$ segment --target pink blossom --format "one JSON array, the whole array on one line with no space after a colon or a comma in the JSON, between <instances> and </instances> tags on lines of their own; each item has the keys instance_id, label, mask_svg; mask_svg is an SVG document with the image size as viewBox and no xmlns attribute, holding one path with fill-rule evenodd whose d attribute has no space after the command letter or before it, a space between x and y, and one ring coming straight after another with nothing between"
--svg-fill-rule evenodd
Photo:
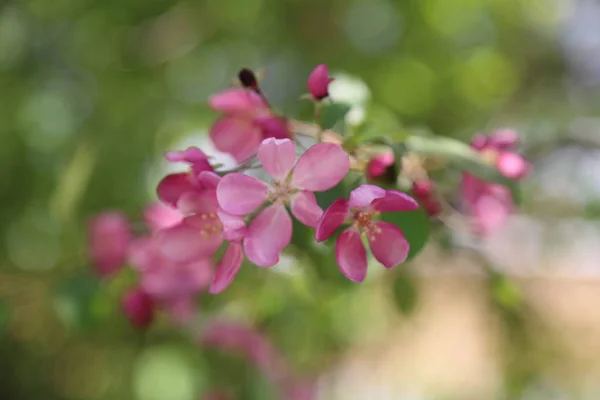
<instances>
[{"instance_id":1,"label":"pink blossom","mask_svg":"<svg viewBox=\"0 0 600 400\"><path fill-rule=\"evenodd\" d=\"M366 171L367 179L370 181L375 181L379 178L385 178L389 175L391 170L392 174L390 175L394 175L393 168L395 161L394 153L390 151L386 151L379 154L371 158L367 165ZM395 181L396 177L397 176L393 176L391 180Z\"/></svg>"},{"instance_id":2,"label":"pink blossom","mask_svg":"<svg viewBox=\"0 0 600 400\"><path fill-rule=\"evenodd\" d=\"M149 229L154 232L175 226L181 222L183 217L180 211L175 208L159 203L154 203L144 208L144 220Z\"/></svg>"},{"instance_id":3,"label":"pink blossom","mask_svg":"<svg viewBox=\"0 0 600 400\"><path fill-rule=\"evenodd\" d=\"M183 162L188 163L191 169L187 172L171 174L162 179L157 188L157 193L160 200L164 203L176 208L180 197L184 193L192 191L200 191L204 189L203 183L199 178L200 174L205 171L212 172L213 168L209 162L207 156L199 149L195 147L189 147L188 149L178 152L170 152L166 153L167 160L171 162Z\"/></svg>"},{"instance_id":4,"label":"pink blossom","mask_svg":"<svg viewBox=\"0 0 600 400\"><path fill-rule=\"evenodd\" d=\"M285 207L289 205L292 213L300 222L310 227L315 227L322 213L322 209L318 206L314 192L328 190L340 182L349 170L349 157L340 146L330 143L319 143L309 148L296 162L294 143L288 139L270 139L263 140L258 150L258 157L262 163L264 170L273 178L270 185L256 178L238 173L232 173L223 177L217 188L217 199L222 210L232 215L243 216L261 210L248 227L243 240L243 250L250 261L259 266L266 267L274 265L278 262L281 252L290 242L292 234L292 221ZM266 202L270 204L262 209Z\"/></svg>"},{"instance_id":5,"label":"pink blossom","mask_svg":"<svg viewBox=\"0 0 600 400\"><path fill-rule=\"evenodd\" d=\"M129 251L129 260L133 267L139 271L141 275L139 284L141 289L155 301L159 306L167 311L177 322L182 322L188 319L192 314L194 306L193 299L195 295L208 287L213 274L213 265L210 258L201 258L183 261L179 261L165 256L164 244L157 235L138 238L132 242Z\"/></svg>"},{"instance_id":6,"label":"pink blossom","mask_svg":"<svg viewBox=\"0 0 600 400\"><path fill-rule=\"evenodd\" d=\"M116 211L107 211L91 219L88 224L88 250L94 266L97 272L100 276L105 277L112 275L118 271L123 265L126 259L128 246L131 239L130 227L127 218L123 213Z\"/></svg>"},{"instance_id":7,"label":"pink blossom","mask_svg":"<svg viewBox=\"0 0 600 400\"><path fill-rule=\"evenodd\" d=\"M469 173L464 173L461 182L461 196L464 207L473 219L473 228L479 235L487 235L502 225L509 215L513 212L515 207L510 190L505 186L483 180ZM487 160L495 165L502 175L511 180L521 179L527 175L530 169L529 163L519 154L514 151L514 147L519 144L519 138L515 130L503 129L494 132L490 135L476 134L471 143L472 147L483 155Z\"/></svg>"},{"instance_id":8,"label":"pink blossom","mask_svg":"<svg viewBox=\"0 0 600 400\"><path fill-rule=\"evenodd\" d=\"M211 139L218 150L230 154L239 162L245 161L256 153L258 147L264 138L286 138L290 137L287 120L274 114L268 105L258 93L241 88L223 90L209 99L209 105L216 111L223 113L222 117L215 122L210 131Z\"/></svg>"},{"instance_id":9,"label":"pink blossom","mask_svg":"<svg viewBox=\"0 0 600 400\"><path fill-rule=\"evenodd\" d=\"M402 231L396 226L387 222L373 220L383 212L404 212L418 209L419 205L413 198L401 192L394 190L385 190L375 185L361 185L350 193L349 200L339 199L333 202L322 216L315 231L315 238L318 243L330 238L343 224L350 224L350 227L343 231L337 239L335 250L336 259L342 273L349 279L355 282L361 282L366 278L367 264L367 253L362 241L362 235L367 237L373 256L388 269L405 261L409 251L409 244L406 240Z\"/></svg>"},{"instance_id":10,"label":"pink blossom","mask_svg":"<svg viewBox=\"0 0 600 400\"><path fill-rule=\"evenodd\" d=\"M438 215L441 211L441 205L439 201L435 196L434 191L434 182L428 179L426 180L414 181L412 188L412 193L418 200L429 216L434 216Z\"/></svg>"},{"instance_id":11,"label":"pink blossom","mask_svg":"<svg viewBox=\"0 0 600 400\"><path fill-rule=\"evenodd\" d=\"M136 287L127 291L123 297L121 305L123 313L124 313L135 328L142 329L146 328L154 321L154 302L150 296L138 287Z\"/></svg>"},{"instance_id":12,"label":"pink blossom","mask_svg":"<svg viewBox=\"0 0 600 400\"><path fill-rule=\"evenodd\" d=\"M312 71L308 79L307 85L310 92L314 99L321 100L329 95L328 89L330 84L334 79L329 77L328 67L324 64L320 64Z\"/></svg>"}]
</instances>

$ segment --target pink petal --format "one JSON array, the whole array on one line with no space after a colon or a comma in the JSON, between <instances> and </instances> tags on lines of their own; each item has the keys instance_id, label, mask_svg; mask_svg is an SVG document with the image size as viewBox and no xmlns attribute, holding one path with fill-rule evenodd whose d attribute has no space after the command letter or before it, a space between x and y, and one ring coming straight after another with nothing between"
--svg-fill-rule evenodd
<instances>
[{"instance_id":1,"label":"pink petal","mask_svg":"<svg viewBox=\"0 0 600 400\"><path fill-rule=\"evenodd\" d=\"M146 236L144 237L138 237L131 241L128 251L128 261L132 266L135 269L139 271L144 271L153 268L156 264L161 262L162 257L157 250L156 241L154 240L154 236Z\"/></svg>"},{"instance_id":2,"label":"pink petal","mask_svg":"<svg viewBox=\"0 0 600 400\"><path fill-rule=\"evenodd\" d=\"M512 129L501 129L493 132L490 137L490 145L499 150L507 150L513 148L519 144L520 140L519 136L516 130Z\"/></svg>"},{"instance_id":3,"label":"pink petal","mask_svg":"<svg viewBox=\"0 0 600 400\"><path fill-rule=\"evenodd\" d=\"M201 214L216 213L218 206L216 195L216 191L213 189L207 190L200 192L187 192L182 194L177 204L177 208L185 215L194 214Z\"/></svg>"},{"instance_id":4,"label":"pink petal","mask_svg":"<svg viewBox=\"0 0 600 400\"><path fill-rule=\"evenodd\" d=\"M279 180L283 180L291 169L296 159L295 148L293 142L288 139L280 139L268 138L262 142L258 149L258 157L262 164L264 170L272 177Z\"/></svg>"},{"instance_id":5,"label":"pink petal","mask_svg":"<svg viewBox=\"0 0 600 400\"><path fill-rule=\"evenodd\" d=\"M472 174L464 173L461 180L461 201L465 207L470 208L485 191L489 184L489 183L482 180Z\"/></svg>"},{"instance_id":6,"label":"pink petal","mask_svg":"<svg viewBox=\"0 0 600 400\"><path fill-rule=\"evenodd\" d=\"M286 118L278 116L268 115L268 116L255 119L255 123L261 130L263 138L269 138L282 139L291 137L290 129Z\"/></svg>"},{"instance_id":7,"label":"pink petal","mask_svg":"<svg viewBox=\"0 0 600 400\"><path fill-rule=\"evenodd\" d=\"M152 322L154 318L154 302L151 297L139 288L133 288L126 292L121 302L121 307L123 312L127 317L133 326L138 329L143 329L149 326Z\"/></svg>"},{"instance_id":8,"label":"pink petal","mask_svg":"<svg viewBox=\"0 0 600 400\"><path fill-rule=\"evenodd\" d=\"M361 282L365 279L367 270L367 257L366 250L362 242L360 233L356 229L350 228L343 232L336 240L335 254L336 260L343 275L350 280L357 283Z\"/></svg>"},{"instance_id":9,"label":"pink petal","mask_svg":"<svg viewBox=\"0 0 600 400\"><path fill-rule=\"evenodd\" d=\"M405 261L408 255L410 246L406 240L402 231L396 225L383 221L374 222L375 227L379 230L375 232L369 232L368 238L370 247L373 254L376 259L387 268L391 268Z\"/></svg>"},{"instance_id":10,"label":"pink petal","mask_svg":"<svg viewBox=\"0 0 600 400\"><path fill-rule=\"evenodd\" d=\"M226 212L236 215L244 215L253 212L267 200L268 192L268 186L263 182L256 178L239 173L231 173L224 176L219 183L216 193L219 205Z\"/></svg>"},{"instance_id":11,"label":"pink petal","mask_svg":"<svg viewBox=\"0 0 600 400\"><path fill-rule=\"evenodd\" d=\"M198 162L206 161L208 159L206 155L203 151L196 147L192 146L183 151L168 152L164 155L168 161L175 162L180 162L184 161L192 164Z\"/></svg>"},{"instance_id":12,"label":"pink petal","mask_svg":"<svg viewBox=\"0 0 600 400\"><path fill-rule=\"evenodd\" d=\"M320 64L312 71L308 79L307 85L310 92L315 99L319 100L323 98L328 96L328 86L332 79L329 76L328 67L324 64Z\"/></svg>"},{"instance_id":13,"label":"pink petal","mask_svg":"<svg viewBox=\"0 0 600 400\"><path fill-rule=\"evenodd\" d=\"M339 145L331 143L320 143L310 147L298 160L297 164L293 171L292 185L297 188L313 191L325 191L337 185L345 176L349 170L349 158L347 154Z\"/></svg>"},{"instance_id":14,"label":"pink petal","mask_svg":"<svg viewBox=\"0 0 600 400\"><path fill-rule=\"evenodd\" d=\"M376 199L371 204L372 208L381 212L402 212L415 210L419 208L419 203L410 196L402 192L394 190L387 190L384 196Z\"/></svg>"},{"instance_id":15,"label":"pink petal","mask_svg":"<svg viewBox=\"0 0 600 400\"><path fill-rule=\"evenodd\" d=\"M217 186L221 178L219 175L211 171L201 171L196 178L198 184L205 188L212 189L216 189Z\"/></svg>"},{"instance_id":16,"label":"pink petal","mask_svg":"<svg viewBox=\"0 0 600 400\"><path fill-rule=\"evenodd\" d=\"M495 185L489 188L488 193L481 196L473 206L473 215L475 219L475 227L479 234L486 235L501 227L512 212L514 206L510 192L506 187L499 185Z\"/></svg>"},{"instance_id":17,"label":"pink petal","mask_svg":"<svg viewBox=\"0 0 600 400\"><path fill-rule=\"evenodd\" d=\"M489 138L485 134L479 133L473 137L473 138L470 145L474 149L480 151L489 146L489 142L490 142Z\"/></svg>"},{"instance_id":18,"label":"pink petal","mask_svg":"<svg viewBox=\"0 0 600 400\"><path fill-rule=\"evenodd\" d=\"M175 174L171 174L162 179L157 188L157 195L161 201L174 207L176 207L180 196L184 193L195 190L195 189L190 180L190 175L187 173L177 173Z\"/></svg>"},{"instance_id":19,"label":"pink petal","mask_svg":"<svg viewBox=\"0 0 600 400\"><path fill-rule=\"evenodd\" d=\"M352 208L364 208L370 206L372 202L376 199L384 197L386 194L386 190L374 185L360 185L350 193L348 205Z\"/></svg>"},{"instance_id":20,"label":"pink petal","mask_svg":"<svg viewBox=\"0 0 600 400\"><path fill-rule=\"evenodd\" d=\"M265 108L266 106L264 102L260 96L254 92L241 88L234 88L232 89L228 89L214 95L209 100L209 106L216 111L224 113L253 113L256 109Z\"/></svg>"},{"instance_id":21,"label":"pink petal","mask_svg":"<svg viewBox=\"0 0 600 400\"><path fill-rule=\"evenodd\" d=\"M277 264L282 250L290 243L292 235L292 222L290 216L283 205L273 204L262 211L252 222L249 227L243 242L245 254L249 260L258 266L265 267L271 266Z\"/></svg>"},{"instance_id":22,"label":"pink petal","mask_svg":"<svg viewBox=\"0 0 600 400\"><path fill-rule=\"evenodd\" d=\"M305 225L313 228L317 227L319 219L323 214L323 210L318 206L316 198L313 192L305 191L299 192L292 196L291 211L295 218Z\"/></svg>"},{"instance_id":23,"label":"pink petal","mask_svg":"<svg viewBox=\"0 0 600 400\"><path fill-rule=\"evenodd\" d=\"M174 227L161 231L157 233L157 241L161 254L168 259L178 262L187 262L200 257L208 257L216 252L223 240L220 221L217 218L204 220L198 215L184 219L182 223Z\"/></svg>"},{"instance_id":24,"label":"pink petal","mask_svg":"<svg viewBox=\"0 0 600 400\"><path fill-rule=\"evenodd\" d=\"M325 211L317 223L317 226L315 230L315 239L317 242L321 242L332 236L335 232L345 221L349 215L349 209L347 201L344 199L338 199L331 204Z\"/></svg>"},{"instance_id":25,"label":"pink petal","mask_svg":"<svg viewBox=\"0 0 600 400\"><path fill-rule=\"evenodd\" d=\"M183 217L180 211L175 208L159 203L155 203L144 208L144 220L149 229L155 232L159 230L168 228L176 225L181 222Z\"/></svg>"},{"instance_id":26,"label":"pink petal","mask_svg":"<svg viewBox=\"0 0 600 400\"><path fill-rule=\"evenodd\" d=\"M240 269L243 259L242 245L238 243L230 243L220 263L214 276L214 278L209 290L210 293L215 294L219 293L226 289L231 283Z\"/></svg>"},{"instance_id":27,"label":"pink petal","mask_svg":"<svg viewBox=\"0 0 600 400\"><path fill-rule=\"evenodd\" d=\"M389 167L393 165L395 160L394 153L392 152L384 152L377 155L372 158L367 165L366 173L368 180L373 180L384 175Z\"/></svg>"},{"instance_id":28,"label":"pink petal","mask_svg":"<svg viewBox=\"0 0 600 400\"><path fill-rule=\"evenodd\" d=\"M94 264L96 271L102 276L108 276L113 274L121 268L127 259L128 249L131 240L131 236L129 224L126 215L117 211L109 211L101 214L90 220L88 224L88 244L89 254Z\"/></svg>"},{"instance_id":29,"label":"pink petal","mask_svg":"<svg viewBox=\"0 0 600 400\"><path fill-rule=\"evenodd\" d=\"M228 116L218 119L210 130L210 137L217 150L222 152L231 154L238 162L244 161L251 157L255 154L262 139L262 133L259 127L254 124L252 120L241 117L233 116Z\"/></svg>"},{"instance_id":30,"label":"pink petal","mask_svg":"<svg viewBox=\"0 0 600 400\"><path fill-rule=\"evenodd\" d=\"M246 232L246 224L244 218L240 216L235 216L220 209L216 212L223 226L223 236L225 240L232 241L237 241L243 238Z\"/></svg>"},{"instance_id":31,"label":"pink petal","mask_svg":"<svg viewBox=\"0 0 600 400\"><path fill-rule=\"evenodd\" d=\"M512 152L501 152L498 157L496 164L496 166L501 173L506 177L513 180L517 180L522 178L528 173L529 169L529 165L527 161L520 155L516 153Z\"/></svg>"}]
</instances>

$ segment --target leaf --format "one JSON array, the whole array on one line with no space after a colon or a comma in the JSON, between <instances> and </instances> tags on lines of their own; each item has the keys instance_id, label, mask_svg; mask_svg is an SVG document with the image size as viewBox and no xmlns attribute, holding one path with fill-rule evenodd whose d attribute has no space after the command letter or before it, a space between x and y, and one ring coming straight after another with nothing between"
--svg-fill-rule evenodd
<instances>
[{"instance_id":1,"label":"leaf","mask_svg":"<svg viewBox=\"0 0 600 400\"><path fill-rule=\"evenodd\" d=\"M393 282L392 291L396 306L400 312L406 315L411 314L414 310L418 301L418 292L413 277L404 271L398 275Z\"/></svg>"},{"instance_id":2,"label":"leaf","mask_svg":"<svg viewBox=\"0 0 600 400\"><path fill-rule=\"evenodd\" d=\"M406 146L409 151L426 156L442 157L455 166L481 178L488 181L504 184L509 184L509 180L500 174L500 172L493 166L486 163L480 154L464 143L454 139L438 136L434 137L416 136L413 135L405 141Z\"/></svg>"},{"instance_id":3,"label":"leaf","mask_svg":"<svg viewBox=\"0 0 600 400\"><path fill-rule=\"evenodd\" d=\"M382 214L382 220L392 223L400 228L403 232L407 241L409 242L410 248L407 261L411 259L421 251L425 245L429 236L431 229L431 223L430 219L423 208L421 206L419 209L407 212L391 212Z\"/></svg>"},{"instance_id":4,"label":"leaf","mask_svg":"<svg viewBox=\"0 0 600 400\"><path fill-rule=\"evenodd\" d=\"M522 297L519 288L509 279L505 276L500 274L494 274L491 281L493 298L498 302L498 304L508 309L518 309L522 303Z\"/></svg>"},{"instance_id":5,"label":"leaf","mask_svg":"<svg viewBox=\"0 0 600 400\"><path fill-rule=\"evenodd\" d=\"M84 272L69 278L61 283L57 289L55 299L55 307L59 316L68 326L78 329L88 328L95 323L95 315L98 311L95 307L95 301L99 286L98 278L90 272Z\"/></svg>"},{"instance_id":6,"label":"leaf","mask_svg":"<svg viewBox=\"0 0 600 400\"><path fill-rule=\"evenodd\" d=\"M323 129L330 129L339 123L343 121L346 115L350 110L351 106L341 103L324 103L320 106L322 107L321 114L321 124L320 124Z\"/></svg>"}]
</instances>

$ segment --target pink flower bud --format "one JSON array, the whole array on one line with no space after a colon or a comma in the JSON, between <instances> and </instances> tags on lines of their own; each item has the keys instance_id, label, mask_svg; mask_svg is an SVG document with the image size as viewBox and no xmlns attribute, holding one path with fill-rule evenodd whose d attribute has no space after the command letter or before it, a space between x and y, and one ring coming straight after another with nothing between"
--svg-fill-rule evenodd
<instances>
[{"instance_id":1,"label":"pink flower bud","mask_svg":"<svg viewBox=\"0 0 600 400\"><path fill-rule=\"evenodd\" d=\"M132 288L124 296L121 304L123 313L125 314L133 326L138 329L145 329L151 324L154 318L154 303L151 297L139 288Z\"/></svg>"},{"instance_id":2,"label":"pink flower bud","mask_svg":"<svg viewBox=\"0 0 600 400\"><path fill-rule=\"evenodd\" d=\"M368 180L373 181L377 180L377 178L391 178L391 182L387 183L392 183L396 180L394 165L395 160L393 152L384 152L375 156L371 159L367 165L366 174ZM383 179L389 181L390 179Z\"/></svg>"},{"instance_id":3,"label":"pink flower bud","mask_svg":"<svg viewBox=\"0 0 600 400\"><path fill-rule=\"evenodd\" d=\"M523 178L529 171L529 165L527 161L520 155L516 153L512 152L503 152L498 155L496 166L501 173L506 177L513 180L517 180Z\"/></svg>"},{"instance_id":4,"label":"pink flower bud","mask_svg":"<svg viewBox=\"0 0 600 400\"><path fill-rule=\"evenodd\" d=\"M429 180L423 180L421 181L417 181L413 183L412 190L413 195L420 201L421 205L426 212L430 216L434 216L438 215L441 211L441 206L439 200L435 197L434 192L434 185L433 181Z\"/></svg>"},{"instance_id":5,"label":"pink flower bud","mask_svg":"<svg viewBox=\"0 0 600 400\"><path fill-rule=\"evenodd\" d=\"M308 88L310 92L314 99L319 100L323 99L329 95L328 90L329 83L334 80L329 77L329 73L326 64L320 64L312 71L308 79Z\"/></svg>"},{"instance_id":6,"label":"pink flower bud","mask_svg":"<svg viewBox=\"0 0 600 400\"><path fill-rule=\"evenodd\" d=\"M129 225L126 217L123 213L116 211L111 211L103 213L89 221L88 228L88 242L89 254L96 270L99 275L105 277L113 274L119 270L123 265L127 257L128 248L131 238Z\"/></svg>"}]
</instances>

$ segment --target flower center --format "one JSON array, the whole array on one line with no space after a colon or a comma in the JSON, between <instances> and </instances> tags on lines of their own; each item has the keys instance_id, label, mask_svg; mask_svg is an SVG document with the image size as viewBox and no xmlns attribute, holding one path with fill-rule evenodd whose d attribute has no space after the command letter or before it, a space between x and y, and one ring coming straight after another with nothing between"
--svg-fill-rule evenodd
<instances>
[{"instance_id":1,"label":"flower center","mask_svg":"<svg viewBox=\"0 0 600 400\"><path fill-rule=\"evenodd\" d=\"M369 237L369 239L374 240L377 234L381 233L381 229L376 226L373 222L373 218L379 216L381 212L375 211L369 211L359 210L353 212L353 221L352 226L359 230L360 233Z\"/></svg>"},{"instance_id":2,"label":"flower center","mask_svg":"<svg viewBox=\"0 0 600 400\"><path fill-rule=\"evenodd\" d=\"M201 220L200 227L200 235L203 239L207 239L222 234L223 226L221 222L214 211L209 213L203 213L197 214Z\"/></svg>"},{"instance_id":3,"label":"flower center","mask_svg":"<svg viewBox=\"0 0 600 400\"><path fill-rule=\"evenodd\" d=\"M282 204L288 204L291 199L291 195L295 193L295 191L287 182L283 182L276 180L271 181L272 187L269 193L268 200L272 203L278 202Z\"/></svg>"}]
</instances>

